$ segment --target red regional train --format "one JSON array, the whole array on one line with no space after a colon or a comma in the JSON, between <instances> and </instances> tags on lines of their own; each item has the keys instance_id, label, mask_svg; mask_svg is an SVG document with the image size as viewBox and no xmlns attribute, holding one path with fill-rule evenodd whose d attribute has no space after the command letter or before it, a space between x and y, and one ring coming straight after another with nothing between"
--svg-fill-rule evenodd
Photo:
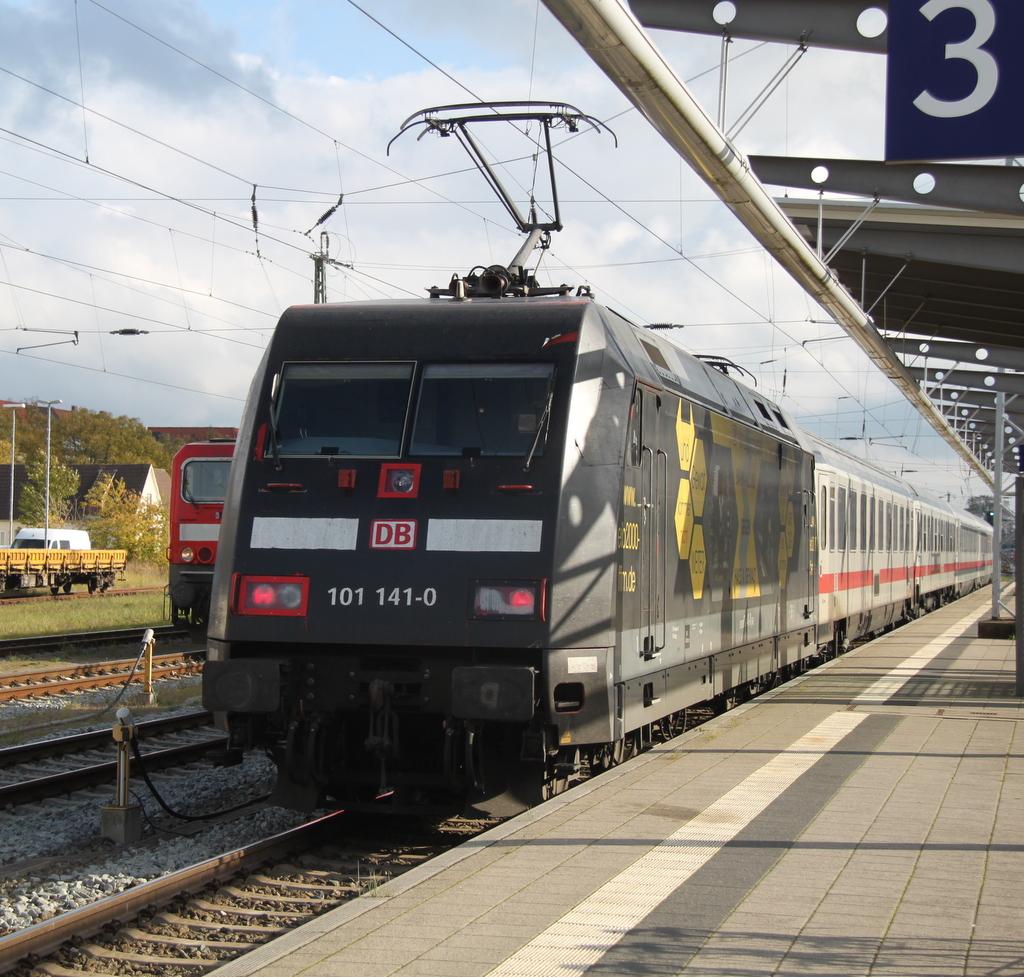
<instances>
[{"instance_id":1,"label":"red regional train","mask_svg":"<svg viewBox=\"0 0 1024 977\"><path fill-rule=\"evenodd\" d=\"M198 630L205 629L209 612L210 596L228 476L234 448L234 440L213 440L186 444L176 454L172 463L169 546L167 555L169 564L169 592L172 624Z\"/></svg>"}]
</instances>

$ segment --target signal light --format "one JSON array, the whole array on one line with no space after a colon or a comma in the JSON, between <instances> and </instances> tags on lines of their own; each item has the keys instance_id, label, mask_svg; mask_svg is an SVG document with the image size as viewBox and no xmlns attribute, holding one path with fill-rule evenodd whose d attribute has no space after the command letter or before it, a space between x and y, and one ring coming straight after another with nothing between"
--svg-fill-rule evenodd
<instances>
[{"instance_id":1,"label":"signal light","mask_svg":"<svg viewBox=\"0 0 1024 977\"><path fill-rule=\"evenodd\" d=\"M194 558L194 552L191 547L182 547L181 554L181 561L187 563L192 562Z\"/></svg>"},{"instance_id":2,"label":"signal light","mask_svg":"<svg viewBox=\"0 0 1024 977\"><path fill-rule=\"evenodd\" d=\"M305 616L307 605L309 578L300 576L256 576L235 574L232 583L232 612L237 615L298 616Z\"/></svg>"},{"instance_id":3,"label":"signal light","mask_svg":"<svg viewBox=\"0 0 1024 977\"><path fill-rule=\"evenodd\" d=\"M469 620L497 620L544 621L546 617L546 580L523 581L501 580L485 581L471 581Z\"/></svg>"}]
</instances>

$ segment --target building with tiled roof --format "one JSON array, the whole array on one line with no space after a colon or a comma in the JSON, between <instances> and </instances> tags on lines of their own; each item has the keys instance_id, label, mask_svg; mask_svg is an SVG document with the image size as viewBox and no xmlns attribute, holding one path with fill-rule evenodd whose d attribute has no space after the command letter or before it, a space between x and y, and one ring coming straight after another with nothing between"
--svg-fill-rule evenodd
<instances>
[{"instance_id":1,"label":"building with tiled roof","mask_svg":"<svg viewBox=\"0 0 1024 977\"><path fill-rule=\"evenodd\" d=\"M92 487L103 482L111 474L115 480L123 480L128 491L138 494L143 501L162 505L166 503L170 485L170 476L165 472L149 464L128 464L124 465L88 465L68 466L79 473L80 481L79 488L71 502L70 521L87 520L89 514L85 498ZM10 466L0 466L0 546L9 546L8 532L10 505ZM22 492L27 482L27 467L23 465L14 465L14 534L22 525L17 516Z\"/></svg>"}]
</instances>

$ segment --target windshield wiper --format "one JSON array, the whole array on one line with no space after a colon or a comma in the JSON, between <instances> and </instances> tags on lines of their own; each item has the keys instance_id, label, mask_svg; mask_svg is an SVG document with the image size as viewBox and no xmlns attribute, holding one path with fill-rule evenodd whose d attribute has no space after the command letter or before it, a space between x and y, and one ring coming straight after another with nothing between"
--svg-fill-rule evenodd
<instances>
[{"instance_id":1,"label":"windshield wiper","mask_svg":"<svg viewBox=\"0 0 1024 977\"><path fill-rule=\"evenodd\" d=\"M537 431L530 448L524 458L523 471L529 471L534 456L540 444L542 436L545 434L551 410L553 397L553 388L549 391L549 395L545 407L537 427Z\"/></svg>"},{"instance_id":2,"label":"windshield wiper","mask_svg":"<svg viewBox=\"0 0 1024 977\"><path fill-rule=\"evenodd\" d=\"M280 461L279 434L276 419L278 397L280 390L280 373L276 373L272 381L268 417L268 434L275 470L280 471L284 468Z\"/></svg>"},{"instance_id":3,"label":"windshield wiper","mask_svg":"<svg viewBox=\"0 0 1024 977\"><path fill-rule=\"evenodd\" d=\"M278 429L274 417L274 412L272 406L268 423L268 435L274 466L277 471L281 471L283 468L280 458Z\"/></svg>"}]
</instances>

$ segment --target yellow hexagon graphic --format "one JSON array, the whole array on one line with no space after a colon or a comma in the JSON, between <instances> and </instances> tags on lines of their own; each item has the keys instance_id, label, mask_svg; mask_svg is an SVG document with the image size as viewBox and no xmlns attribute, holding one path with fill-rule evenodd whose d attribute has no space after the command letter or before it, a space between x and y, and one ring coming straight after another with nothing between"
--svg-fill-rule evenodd
<instances>
[{"instance_id":1,"label":"yellow hexagon graphic","mask_svg":"<svg viewBox=\"0 0 1024 977\"><path fill-rule=\"evenodd\" d=\"M680 469L687 472L690 468L693 449L696 436L695 426L692 419L692 407L680 400L677 412L676 427L676 435L678 447Z\"/></svg>"},{"instance_id":2,"label":"yellow hexagon graphic","mask_svg":"<svg viewBox=\"0 0 1024 977\"><path fill-rule=\"evenodd\" d=\"M702 440L696 440L690 474L690 481L692 504L696 518L702 517L708 481L704 444Z\"/></svg>"},{"instance_id":3,"label":"yellow hexagon graphic","mask_svg":"<svg viewBox=\"0 0 1024 977\"><path fill-rule=\"evenodd\" d=\"M674 522L680 560L688 559L690 550L694 520L693 507L691 501L691 488L689 480L685 477L680 480L674 517Z\"/></svg>"},{"instance_id":4,"label":"yellow hexagon graphic","mask_svg":"<svg viewBox=\"0 0 1024 977\"><path fill-rule=\"evenodd\" d=\"M689 563L692 590L694 598L698 599L702 598L707 563L702 525L695 525L693 529Z\"/></svg>"},{"instance_id":5,"label":"yellow hexagon graphic","mask_svg":"<svg viewBox=\"0 0 1024 977\"><path fill-rule=\"evenodd\" d=\"M740 439L739 427L732 419L712 412L711 417L712 434L715 443L732 448L738 447Z\"/></svg>"}]
</instances>

